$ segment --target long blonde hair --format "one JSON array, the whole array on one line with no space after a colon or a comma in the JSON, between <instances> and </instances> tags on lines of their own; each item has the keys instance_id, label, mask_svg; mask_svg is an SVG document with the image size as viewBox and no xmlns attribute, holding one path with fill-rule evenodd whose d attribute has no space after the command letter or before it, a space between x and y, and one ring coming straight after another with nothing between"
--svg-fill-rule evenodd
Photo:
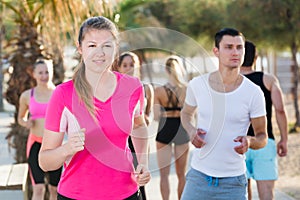
<instances>
[{"instance_id":1,"label":"long blonde hair","mask_svg":"<svg viewBox=\"0 0 300 200\"><path fill-rule=\"evenodd\" d=\"M182 63L182 59L180 57L173 55L169 57L168 57L165 64L165 68L168 73L175 81L176 86L180 88L182 87L186 87L187 84L185 80L185 76L186 72L184 68Z\"/></svg>"},{"instance_id":2,"label":"long blonde hair","mask_svg":"<svg viewBox=\"0 0 300 200\"><path fill-rule=\"evenodd\" d=\"M178 56L173 55L169 57L168 57L165 64L165 68L170 77L175 81L175 86L167 85L170 88L173 93L172 97L170 102L172 106L178 106L178 103L183 104L185 97L187 83L185 80L186 71L185 70L182 63L182 59Z\"/></svg>"},{"instance_id":3,"label":"long blonde hair","mask_svg":"<svg viewBox=\"0 0 300 200\"><path fill-rule=\"evenodd\" d=\"M79 64L76 68L72 79L73 80L75 89L79 98L85 105L90 114L94 117L95 115L95 109L93 99L93 93L91 85L88 82L85 75L85 65L82 59ZM110 31L114 38L116 42L116 43L118 47L118 32L117 28L113 22L106 18L101 16L97 16L99 17L93 17L89 18L85 21L83 23L80 28L78 38L78 42L79 46L81 46L84 39L86 33L91 30L105 30Z\"/></svg>"}]
</instances>

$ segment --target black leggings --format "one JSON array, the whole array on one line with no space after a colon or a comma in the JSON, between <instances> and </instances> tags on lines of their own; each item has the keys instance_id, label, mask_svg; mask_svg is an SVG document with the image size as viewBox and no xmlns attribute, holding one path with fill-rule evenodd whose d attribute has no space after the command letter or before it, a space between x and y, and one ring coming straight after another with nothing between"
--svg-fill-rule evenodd
<instances>
[{"instance_id":1,"label":"black leggings","mask_svg":"<svg viewBox=\"0 0 300 200\"><path fill-rule=\"evenodd\" d=\"M138 191L129 197L123 200L143 200L142 195L141 196L140 191ZM57 200L74 200L76 199L72 199L59 194L58 192Z\"/></svg>"}]
</instances>

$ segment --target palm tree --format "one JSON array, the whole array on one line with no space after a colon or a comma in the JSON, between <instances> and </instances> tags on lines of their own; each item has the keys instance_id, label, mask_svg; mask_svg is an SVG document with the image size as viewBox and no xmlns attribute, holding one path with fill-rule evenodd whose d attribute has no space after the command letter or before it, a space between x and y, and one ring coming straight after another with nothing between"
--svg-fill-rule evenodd
<instances>
[{"instance_id":1,"label":"palm tree","mask_svg":"<svg viewBox=\"0 0 300 200\"><path fill-rule=\"evenodd\" d=\"M7 136L9 144L16 150L15 159L17 163L26 162L26 147L28 130L20 126L17 120L19 105L19 97L22 92L32 87L36 84L32 76L33 67L33 63L40 57L53 60L54 70L54 83L58 84L62 82L64 78L63 53L63 47L70 41L75 42L73 36L77 35L76 32L81 22L86 18L90 16L104 14L102 15L111 16L111 10L113 7L111 3L104 1L100 1L96 4L87 0L28 0L0 0L0 4L4 8L3 12L6 16L4 23L9 23L16 28L6 34L6 42L4 55L9 61L13 69L13 71L8 82L8 88L5 94L5 97L9 103L15 106L14 122L11 126L11 130Z\"/></svg>"}]
</instances>

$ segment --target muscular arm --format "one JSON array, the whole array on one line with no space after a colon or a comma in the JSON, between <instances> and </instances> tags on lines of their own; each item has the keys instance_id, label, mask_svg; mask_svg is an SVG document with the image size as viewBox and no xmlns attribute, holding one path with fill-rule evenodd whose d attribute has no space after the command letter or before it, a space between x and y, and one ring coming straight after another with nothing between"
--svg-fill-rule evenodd
<instances>
[{"instance_id":1,"label":"muscular arm","mask_svg":"<svg viewBox=\"0 0 300 200\"><path fill-rule=\"evenodd\" d=\"M251 121L255 136L254 137L248 136L247 135L249 142L249 147L253 149L259 149L264 147L267 143L267 137L268 139L267 133L266 122L266 118L265 116L261 116L263 117L253 118L252 117Z\"/></svg>"},{"instance_id":2,"label":"muscular arm","mask_svg":"<svg viewBox=\"0 0 300 200\"><path fill-rule=\"evenodd\" d=\"M275 112L276 120L280 133L281 138L277 145L277 152L279 156L286 156L287 152L288 131L287 118L283 100L282 93L278 80L274 76L270 75L265 75L265 77L264 77L266 81L270 85L271 97Z\"/></svg>"},{"instance_id":3,"label":"muscular arm","mask_svg":"<svg viewBox=\"0 0 300 200\"><path fill-rule=\"evenodd\" d=\"M263 148L267 143L267 139L266 122L266 117L264 116L260 117L251 119L251 121L253 128L255 136L239 136L233 140L236 142L240 142L240 145L234 147L234 148L237 153L242 154L246 153L248 150L248 148L257 149Z\"/></svg>"},{"instance_id":4,"label":"muscular arm","mask_svg":"<svg viewBox=\"0 0 300 200\"><path fill-rule=\"evenodd\" d=\"M183 126L189 135L190 139L192 143L196 148L201 148L204 144L205 146L205 142L203 138L203 137L200 136L207 133L204 130L198 129L195 127L195 116L197 108L198 107L191 106L185 103L181 111L181 121Z\"/></svg>"},{"instance_id":5,"label":"muscular arm","mask_svg":"<svg viewBox=\"0 0 300 200\"><path fill-rule=\"evenodd\" d=\"M194 107L189 105L185 103L181 111L181 121L183 126L191 138L195 137L195 136L197 129L195 126L195 116L197 107Z\"/></svg>"}]
</instances>

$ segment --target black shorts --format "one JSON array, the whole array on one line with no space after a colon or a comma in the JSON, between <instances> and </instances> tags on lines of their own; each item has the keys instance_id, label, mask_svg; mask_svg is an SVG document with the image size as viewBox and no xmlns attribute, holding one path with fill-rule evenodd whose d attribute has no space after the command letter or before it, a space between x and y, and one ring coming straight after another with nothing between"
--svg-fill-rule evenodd
<instances>
[{"instance_id":1,"label":"black shorts","mask_svg":"<svg viewBox=\"0 0 300 200\"><path fill-rule=\"evenodd\" d=\"M59 182L62 170L62 166L60 169L54 171L50 171L46 173L40 168L38 161L38 155L41 147L41 143L37 142L34 142L30 149L29 155L28 157L28 161L32 183L33 185L38 184L45 183L45 180L44 180L47 173L48 173L49 180L49 184L53 186L57 186Z\"/></svg>"},{"instance_id":2,"label":"black shorts","mask_svg":"<svg viewBox=\"0 0 300 200\"><path fill-rule=\"evenodd\" d=\"M191 140L190 139L185 129L183 128L179 117L173 117L175 118L167 117L169 118L161 117L159 122L158 129L158 133L156 137L156 141L162 143L166 144L170 144L174 143L175 145L179 145L187 143Z\"/></svg>"}]
</instances>

